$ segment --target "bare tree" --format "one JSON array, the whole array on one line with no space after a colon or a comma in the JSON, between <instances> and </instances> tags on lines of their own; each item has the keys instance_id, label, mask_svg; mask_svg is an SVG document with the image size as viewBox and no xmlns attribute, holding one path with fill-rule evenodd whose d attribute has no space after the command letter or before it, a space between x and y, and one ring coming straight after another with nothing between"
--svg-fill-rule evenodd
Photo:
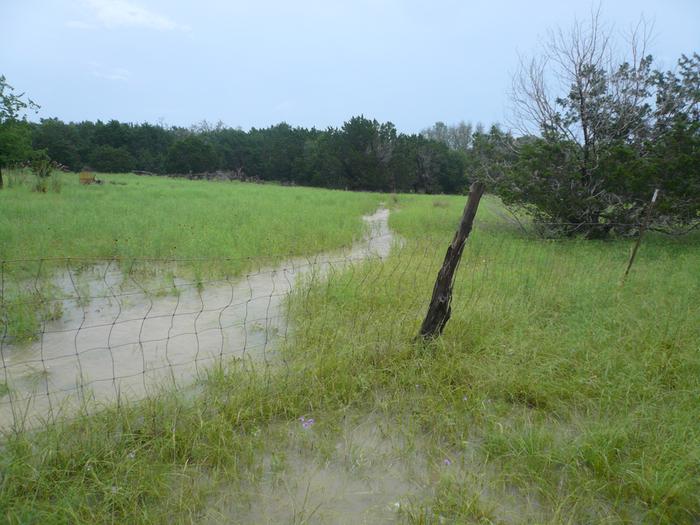
<instances>
[{"instance_id":1,"label":"bare tree","mask_svg":"<svg viewBox=\"0 0 700 525\"><path fill-rule=\"evenodd\" d=\"M576 145L580 151L579 161L582 177L589 177L599 162L598 151L601 143L637 134L641 131L649 112L649 73L652 59L646 52L652 29L643 19L630 32L627 39L627 52L620 55L615 48L612 28L603 23L599 9L591 13L589 21L576 21L568 31L561 29L550 31L539 56L527 59L521 58L519 68L513 79L512 94L515 128L523 134L553 134ZM591 191L596 193L597 187L592 180Z\"/></svg>"},{"instance_id":2,"label":"bare tree","mask_svg":"<svg viewBox=\"0 0 700 525\"><path fill-rule=\"evenodd\" d=\"M563 147L554 155L561 164L552 169L568 173L567 177L546 177L543 183L550 184L552 192L573 192L578 202L586 202L586 209L571 209L570 221L597 224L606 210L621 204L619 197L607 188L600 167L609 146L615 143L641 145L648 135L652 119L653 76L651 70L652 57L646 52L652 29L643 19L628 33L622 53L617 48L613 28L602 22L600 7L585 21L576 21L569 30L559 29L549 32L538 55L531 58L522 58L512 83L513 127L525 136L539 135ZM602 235L607 235L608 226L593 229ZM579 175L573 177L572 170Z\"/></svg>"},{"instance_id":3,"label":"bare tree","mask_svg":"<svg viewBox=\"0 0 700 525\"><path fill-rule=\"evenodd\" d=\"M435 140L444 143L453 150L467 152L471 148L473 143L474 127L470 122L461 121L457 124L453 125L447 125L440 121L435 123L432 127L421 130L421 135L431 140Z\"/></svg>"}]
</instances>

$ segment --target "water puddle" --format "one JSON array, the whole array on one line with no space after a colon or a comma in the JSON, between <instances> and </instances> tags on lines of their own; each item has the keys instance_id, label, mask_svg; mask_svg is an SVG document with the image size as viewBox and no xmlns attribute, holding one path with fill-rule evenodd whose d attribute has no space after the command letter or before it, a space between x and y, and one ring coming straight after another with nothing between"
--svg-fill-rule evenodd
<instances>
[{"instance_id":1,"label":"water puddle","mask_svg":"<svg viewBox=\"0 0 700 525\"><path fill-rule=\"evenodd\" d=\"M330 454L315 452L316 439L327 439L313 434L311 430L290 431L288 446L279 451L268 453L264 460L260 477L254 482L244 482L242 487L229 487L222 489L210 503L202 522L206 524L233 523L275 524L326 523L355 525L399 522L402 517L402 509L419 502L418 498L425 499L432 491L425 457L398 432L396 428L377 418L369 417L359 424L347 424L342 428Z\"/></svg>"},{"instance_id":2,"label":"water puddle","mask_svg":"<svg viewBox=\"0 0 700 525\"><path fill-rule=\"evenodd\" d=\"M460 449L446 450L404 418L375 413L346 415L337 432L328 433L294 423L273 426L266 441L271 447L261 460L261 467L242 481L221 487L209 502L200 523L209 525L225 523L286 524L331 524L345 525L409 523L542 523L547 521L536 494L512 485L501 477L495 465L491 465L481 450L478 439L465 441ZM446 516L458 509L469 512L471 519L457 521Z\"/></svg>"},{"instance_id":3,"label":"water puddle","mask_svg":"<svg viewBox=\"0 0 700 525\"><path fill-rule=\"evenodd\" d=\"M228 358L249 358L266 362L274 351L275 340L288 335L289 329L284 310L285 299L300 278L322 278L351 264L374 258L386 258L395 239L388 227L389 210L380 208L377 212L363 218L369 227L364 238L347 249L291 259L235 278L198 284L171 276L171 283L154 288L123 272L112 262L98 264L80 272L66 271L55 276L52 284L62 292L60 319L44 323L38 340L28 345L12 345L8 339L0 342L2 380L10 392L0 396L0 431L16 425L32 427L75 412L76 406L85 401L104 403L142 398L166 384L184 385L193 382L207 367Z\"/></svg>"}]
</instances>

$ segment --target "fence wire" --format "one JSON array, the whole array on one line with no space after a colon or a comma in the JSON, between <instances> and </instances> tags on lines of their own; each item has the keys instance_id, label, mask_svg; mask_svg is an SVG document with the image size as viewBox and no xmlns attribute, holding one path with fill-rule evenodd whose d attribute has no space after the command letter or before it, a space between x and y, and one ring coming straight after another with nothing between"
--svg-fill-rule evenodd
<instances>
[{"instance_id":1,"label":"fence wire","mask_svg":"<svg viewBox=\"0 0 700 525\"><path fill-rule=\"evenodd\" d=\"M279 351L296 332L289 320L290 297L300 296L304 305L312 293L324 293L320 305L340 300L361 304L343 306L353 332L368 335L361 339L390 347L397 337L407 338L416 333L429 302L434 279L445 252L448 240L403 243L388 230L386 209L368 218L371 232L365 239L347 248L308 257L202 258L177 259L61 258L0 261L0 431L40 426L70 417L85 405L99 406L141 399L168 387L189 387L215 366L242 359L264 367L285 365ZM463 289L453 309L468 308L480 300L510 308L523 307L509 302L509 291L535 287L542 289L567 286L567 265L556 258L557 250L524 252L522 245L500 237L496 244L468 243L458 278ZM401 305L375 320L375 303L401 297ZM335 326L312 326L332 340L340 337ZM328 316L308 314L305 322L330 323ZM495 275L504 288L493 290L486 285ZM243 263L246 271L229 274L222 270L232 265L239 269ZM610 263L601 254L601 269ZM356 293L338 298L351 287Z\"/></svg>"},{"instance_id":2,"label":"fence wire","mask_svg":"<svg viewBox=\"0 0 700 525\"><path fill-rule=\"evenodd\" d=\"M123 259L77 258L0 261L0 431L45 425L70 416L87 403L99 405L143 398L167 386L180 387L190 385L210 367L230 359L248 359L265 366L278 363L275 352L290 336L286 310L288 298L293 291L322 282L365 261L384 261L395 243L386 225L386 217L370 223L372 234L347 249L306 257L291 257L273 264L270 257L244 258L248 269L242 274L221 276L215 271L206 273L216 277L198 278L191 265L223 267L235 259Z\"/></svg>"}]
</instances>

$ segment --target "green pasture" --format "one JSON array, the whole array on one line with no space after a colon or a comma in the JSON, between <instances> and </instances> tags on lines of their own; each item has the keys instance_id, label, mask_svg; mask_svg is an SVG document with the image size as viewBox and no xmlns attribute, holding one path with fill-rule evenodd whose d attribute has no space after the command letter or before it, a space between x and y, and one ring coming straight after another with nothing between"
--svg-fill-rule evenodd
<instances>
[{"instance_id":1,"label":"green pasture","mask_svg":"<svg viewBox=\"0 0 700 525\"><path fill-rule=\"evenodd\" d=\"M0 244L7 259L56 256L205 257L316 252L349 243L362 234L361 216L384 202L391 210L390 227L404 240L387 260L366 262L333 273L325 280L301 284L287 302L294 334L281 349L277 366L239 359L213 370L193 391L166 391L145 401L101 410L45 429L6 434L0 457L0 511L6 523L376 523L388 514L396 523L616 523L692 524L700 519L700 238L647 236L626 284L621 282L632 241L542 240L521 231L494 197L484 198L454 286L453 315L441 339L426 344L415 339L438 269L464 205L464 196L360 194L286 187L105 175L103 186L81 187L68 180L59 193L35 194L20 186L0 192ZM378 507L359 495L363 486L386 495Z\"/></svg>"}]
</instances>

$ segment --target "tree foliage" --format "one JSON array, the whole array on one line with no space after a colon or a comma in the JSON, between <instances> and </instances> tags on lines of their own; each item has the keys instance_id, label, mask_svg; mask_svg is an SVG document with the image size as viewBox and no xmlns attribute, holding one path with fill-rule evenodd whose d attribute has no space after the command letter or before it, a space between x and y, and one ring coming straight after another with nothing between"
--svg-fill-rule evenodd
<instances>
[{"instance_id":1,"label":"tree foliage","mask_svg":"<svg viewBox=\"0 0 700 525\"><path fill-rule=\"evenodd\" d=\"M583 233L589 238L601 238L616 230L623 233L633 232L654 189L660 188L663 198L658 207L657 223L681 228L698 220L700 207L700 159L698 113L700 86L700 56L680 57L678 71L663 72L652 69L653 59L646 51L647 34L641 25L630 36L630 49L626 57L616 59L611 31L600 21L598 13L593 13L590 23L576 23L569 32L559 31L551 34L540 55L523 63L514 79L513 100L522 137L512 143L518 153L515 161L491 179L493 184L506 203L528 210L540 225L549 226L550 231L569 235Z\"/></svg>"},{"instance_id":2,"label":"tree foliage","mask_svg":"<svg viewBox=\"0 0 700 525\"><path fill-rule=\"evenodd\" d=\"M172 173L199 173L209 171L216 169L217 161L215 153L211 145L196 136L190 136L173 143L169 148L166 159L166 169Z\"/></svg>"},{"instance_id":3,"label":"tree foliage","mask_svg":"<svg viewBox=\"0 0 700 525\"><path fill-rule=\"evenodd\" d=\"M39 109L39 106L29 98L25 98L25 93L15 93L13 88L7 81L5 75L0 75L0 123L24 119L24 111L35 111Z\"/></svg>"},{"instance_id":4,"label":"tree foliage","mask_svg":"<svg viewBox=\"0 0 700 525\"><path fill-rule=\"evenodd\" d=\"M13 87L7 83L5 75L0 75L0 190L3 186L2 167L8 165L33 158L33 152L31 146L31 133L26 122L25 111L35 111L40 107L30 99L26 98L24 93L15 93Z\"/></svg>"},{"instance_id":5,"label":"tree foliage","mask_svg":"<svg viewBox=\"0 0 700 525\"><path fill-rule=\"evenodd\" d=\"M285 123L248 131L203 122L189 128L155 126L151 124L131 124L115 121L66 123L54 118L27 125L23 133L29 133L34 148L45 150L51 159L74 171L89 168L101 171L120 172L138 170L162 174L196 174L221 170L235 177L323 187L373 191L462 192L468 187L465 155L436 140L419 135L399 134L394 125L358 116L350 119L340 127L322 130L293 127ZM30 149L15 155L19 161Z\"/></svg>"},{"instance_id":6,"label":"tree foliage","mask_svg":"<svg viewBox=\"0 0 700 525\"><path fill-rule=\"evenodd\" d=\"M129 172L134 169L134 159L128 150L124 146L118 147L114 147L108 144L104 144L96 147L92 152L90 156L90 167L95 170L103 172L113 172L111 173Z\"/></svg>"}]
</instances>

